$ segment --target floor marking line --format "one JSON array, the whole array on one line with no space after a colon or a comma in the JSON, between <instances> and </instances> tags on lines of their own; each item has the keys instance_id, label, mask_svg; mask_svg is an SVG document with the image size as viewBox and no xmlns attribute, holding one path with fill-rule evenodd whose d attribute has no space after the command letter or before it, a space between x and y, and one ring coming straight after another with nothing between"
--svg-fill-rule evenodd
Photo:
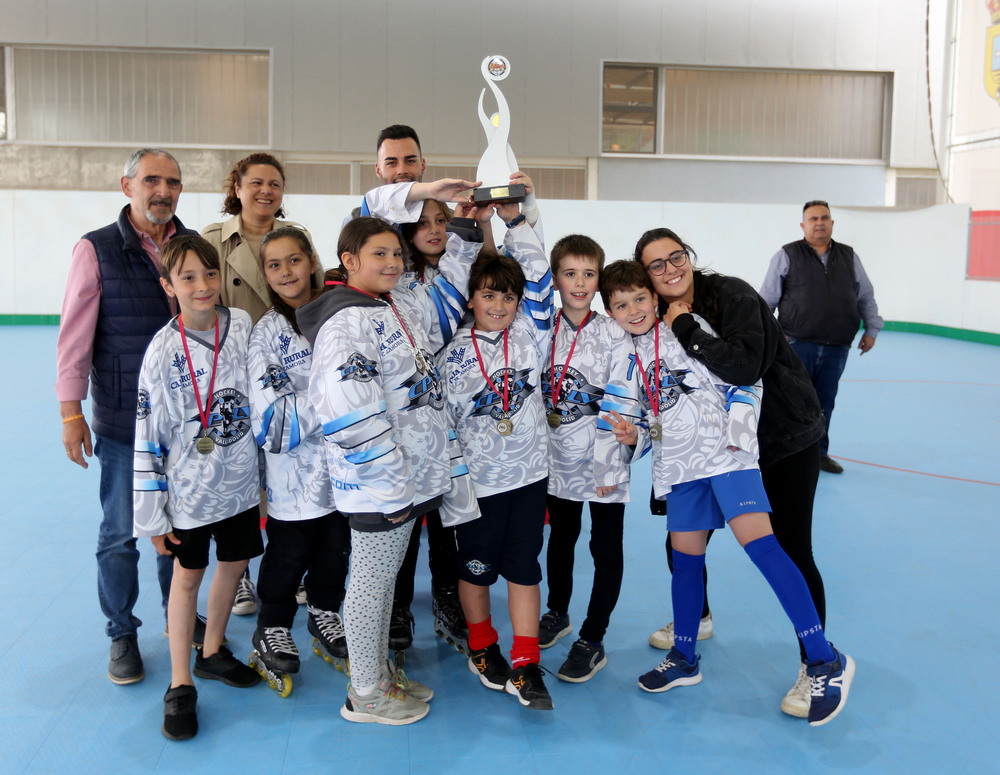
<instances>
[{"instance_id":1,"label":"floor marking line","mask_svg":"<svg viewBox=\"0 0 1000 775\"><path fill-rule=\"evenodd\" d=\"M837 456L830 456L842 461L864 465L890 470L918 475L944 479L961 482L981 484L991 486L996 486L1000 487L1000 482L993 482L964 478L926 472L858 460Z\"/></svg>"}]
</instances>

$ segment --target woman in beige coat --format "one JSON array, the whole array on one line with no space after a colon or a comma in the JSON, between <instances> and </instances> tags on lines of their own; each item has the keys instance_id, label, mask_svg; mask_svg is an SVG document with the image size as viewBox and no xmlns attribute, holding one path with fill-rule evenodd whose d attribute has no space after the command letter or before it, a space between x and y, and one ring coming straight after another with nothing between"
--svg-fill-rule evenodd
<instances>
[{"instance_id":1,"label":"woman in beige coat","mask_svg":"<svg viewBox=\"0 0 1000 775\"><path fill-rule=\"evenodd\" d=\"M271 305L268 299L267 284L259 268L260 244L265 234L280 227L289 226L306 230L300 224L280 219L284 215L282 204L285 185L285 174L281 163L272 155L262 152L251 154L235 164L226 181L224 190L226 195L222 212L234 216L223 222L211 224L202 230L202 235L219 251L222 277L221 304L242 309L248 312L255 323ZM317 275L322 281L323 269L319 265Z\"/></svg>"}]
</instances>

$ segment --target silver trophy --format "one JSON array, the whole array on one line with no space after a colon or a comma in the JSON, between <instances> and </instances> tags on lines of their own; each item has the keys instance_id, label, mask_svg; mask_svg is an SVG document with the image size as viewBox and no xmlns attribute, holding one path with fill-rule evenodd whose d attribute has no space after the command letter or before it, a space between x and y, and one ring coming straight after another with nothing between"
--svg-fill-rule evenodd
<instances>
[{"instance_id":1,"label":"silver trophy","mask_svg":"<svg viewBox=\"0 0 1000 775\"><path fill-rule=\"evenodd\" d=\"M484 110L483 101L486 89L482 89L479 96L478 107L479 118L487 138L487 147L481 158L477 171L477 179L484 182L482 187L473 190L474 203L497 202L503 203L524 201L526 191L523 184L510 184L510 175L519 169L516 159L508 143L510 128L510 114L507 102L497 83L505 79L510 73L510 62L502 55L491 55L484 59L481 66L482 74L497 103L497 112L488 118Z\"/></svg>"}]
</instances>

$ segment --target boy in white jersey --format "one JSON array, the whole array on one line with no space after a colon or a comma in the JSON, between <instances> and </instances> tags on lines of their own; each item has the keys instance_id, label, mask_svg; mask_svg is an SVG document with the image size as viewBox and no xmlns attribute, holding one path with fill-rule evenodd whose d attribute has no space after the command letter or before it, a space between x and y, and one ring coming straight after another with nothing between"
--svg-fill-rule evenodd
<instances>
[{"instance_id":1,"label":"boy in white jersey","mask_svg":"<svg viewBox=\"0 0 1000 775\"><path fill-rule=\"evenodd\" d=\"M590 503L591 526L590 551L594 561L594 578L587 613L578 637L557 674L560 679L576 683L587 681L607 663L603 640L620 591L623 573L623 517L628 495L629 471L618 456L612 459L615 470L600 471L602 478L615 484L598 488L594 445L599 410L610 375L613 350L626 335L613 319L593 312L591 308L604 262L604 251L592 238L577 234L563 237L552 248L550 262L555 285L563 306L555 315L553 338L543 355L546 366L542 376L549 428L549 472L547 504L550 529L546 558L548 590L547 611L539 623L539 648L549 648L571 631L568 609L572 593L575 546L581 530L583 503Z\"/></svg>"},{"instance_id":2,"label":"boy in white jersey","mask_svg":"<svg viewBox=\"0 0 1000 775\"><path fill-rule=\"evenodd\" d=\"M675 317L692 314L689 300L673 300L663 322L658 317L658 299L648 274L662 274L668 262L680 271L680 282L690 282L691 252L671 239L663 258L644 267L631 259L612 263L601 278L601 293L609 312L630 336L614 356L613 376L607 387L597 437L597 455L606 460L652 446L653 492L667 501L667 516L674 561L672 592L676 644L658 666L638 678L639 688L652 693L701 682L700 656L694 652L703 601L704 558L708 532L728 524L739 543L769 583L804 644L811 681L810 725L823 725L841 712L854 674L854 661L829 644L804 577L775 539L768 516L771 509L757 465L757 422L762 394L760 382L750 386L729 385L685 351L670 327ZM699 326L710 331L707 322L693 315Z\"/></svg>"},{"instance_id":3,"label":"boy in white jersey","mask_svg":"<svg viewBox=\"0 0 1000 775\"><path fill-rule=\"evenodd\" d=\"M177 299L181 313L154 336L144 356L140 373L135 440L134 535L150 537L158 554L174 555L174 570L168 606L171 679L165 698L163 734L170 739L187 739L197 734L196 692L191 675L190 644L199 587L208 563L210 538L215 538L218 564L210 588L204 649L196 656L194 674L238 687L254 686L260 679L252 669L235 658L223 643L235 589L249 559L263 553L258 517L259 481L256 446L251 429L246 357L251 321L244 311L216 306L221 284L218 253L204 238L194 235L172 239L161 256L161 282L167 294Z\"/></svg>"},{"instance_id":4,"label":"boy in white jersey","mask_svg":"<svg viewBox=\"0 0 1000 775\"><path fill-rule=\"evenodd\" d=\"M474 323L462 329L438 355L438 364L446 384L446 406L458 434L483 515L479 520L458 526L459 592L469 629L469 666L486 687L516 695L522 705L536 709L553 709L539 666L538 629L541 570L537 558L542 549L548 457L544 407L541 390L541 349L548 340L551 278L538 238L516 205L496 205L496 211L508 227L503 248L521 263L485 250L474 265L468 282ZM498 647L498 635L491 622L489 588L501 575L507 580L509 605L514 635L511 669Z\"/></svg>"}]
</instances>

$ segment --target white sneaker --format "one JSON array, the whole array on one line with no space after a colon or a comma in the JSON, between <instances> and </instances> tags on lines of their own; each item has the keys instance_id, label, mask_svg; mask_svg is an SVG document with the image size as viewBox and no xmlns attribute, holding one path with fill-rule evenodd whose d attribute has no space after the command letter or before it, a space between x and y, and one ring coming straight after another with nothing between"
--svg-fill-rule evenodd
<instances>
[{"instance_id":1,"label":"white sneaker","mask_svg":"<svg viewBox=\"0 0 1000 775\"><path fill-rule=\"evenodd\" d=\"M675 643L674 632L674 622L670 622L653 633L649 636L649 644L654 647L659 649L668 650L674 647ZM706 617L701 618L698 629L697 640L704 640L712 637L713 631L712 615L711 611Z\"/></svg>"},{"instance_id":2,"label":"white sneaker","mask_svg":"<svg viewBox=\"0 0 1000 775\"><path fill-rule=\"evenodd\" d=\"M240 578L237 588L232 609L232 614L240 616L250 615L257 612L258 606L254 591L254 586L248 576L245 575Z\"/></svg>"},{"instance_id":3,"label":"white sneaker","mask_svg":"<svg viewBox=\"0 0 1000 775\"><path fill-rule=\"evenodd\" d=\"M788 715L799 718L808 718L811 701L811 687L805 664L800 664L798 676L794 685L786 694L781 703L781 710Z\"/></svg>"},{"instance_id":4,"label":"white sneaker","mask_svg":"<svg viewBox=\"0 0 1000 775\"><path fill-rule=\"evenodd\" d=\"M413 723L423 718L429 711L429 705L405 693L386 675L369 697L361 698L354 691L353 684L349 684L347 698L339 713L344 719L360 723L377 723L389 725L404 725Z\"/></svg>"}]
</instances>

